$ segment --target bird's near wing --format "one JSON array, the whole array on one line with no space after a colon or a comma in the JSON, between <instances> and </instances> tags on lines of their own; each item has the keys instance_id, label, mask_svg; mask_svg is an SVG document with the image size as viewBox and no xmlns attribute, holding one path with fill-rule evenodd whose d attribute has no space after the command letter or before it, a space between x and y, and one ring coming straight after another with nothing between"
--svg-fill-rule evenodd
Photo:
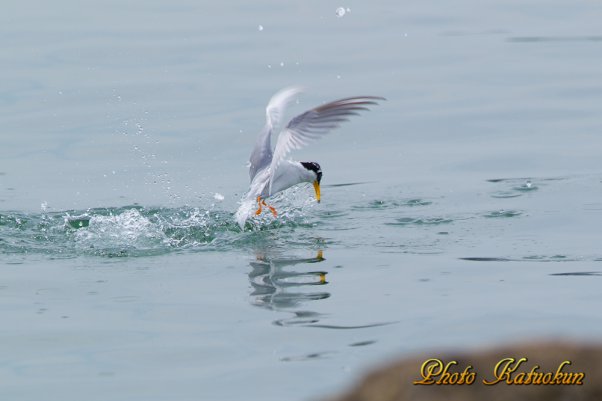
<instances>
[{"instance_id":1,"label":"bird's near wing","mask_svg":"<svg viewBox=\"0 0 602 401\"><path fill-rule=\"evenodd\" d=\"M252 151L249 161L250 162L249 171L251 182L258 171L270 165L272 158L271 137L272 133L279 125L287 105L301 92L301 87L289 87L277 92L270 100L266 109L266 123L259 136Z\"/></svg>"},{"instance_id":2,"label":"bird's near wing","mask_svg":"<svg viewBox=\"0 0 602 401\"><path fill-rule=\"evenodd\" d=\"M270 166L270 170L274 172L290 151L301 148L314 141L336 128L343 122L348 121L348 118L354 115L358 115L358 111L368 110L367 106L376 105L378 100L385 100L384 98L371 96L360 96L341 99L317 107L297 116L291 120L279 136L274 151ZM272 173L272 178L270 181L270 193L271 195L273 178L276 174Z\"/></svg>"}]
</instances>

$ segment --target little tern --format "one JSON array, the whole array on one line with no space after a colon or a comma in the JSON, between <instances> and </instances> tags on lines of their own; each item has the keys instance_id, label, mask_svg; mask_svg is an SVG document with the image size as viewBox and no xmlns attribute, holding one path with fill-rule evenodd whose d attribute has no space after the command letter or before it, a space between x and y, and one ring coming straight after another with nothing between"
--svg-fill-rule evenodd
<instances>
[{"instance_id":1,"label":"little tern","mask_svg":"<svg viewBox=\"0 0 602 401\"><path fill-rule=\"evenodd\" d=\"M299 149L320 138L334 129L360 111L368 110L367 106L376 105L378 100L386 100L382 97L370 96L357 96L340 99L313 108L291 119L279 135L275 146L272 151L271 140L272 134L279 128L281 119L286 108L302 90L298 87L290 87L277 92L270 100L266 109L266 123L259 135L249 159L250 188L236 214L237 223L243 228L247 218L252 214L253 204L257 203L256 215L260 215L265 205L276 218L277 214L275 208L267 204L265 199L292 186L303 183L313 183L316 199L320 203L320 183L323 175L320 165L316 162L302 162L285 159L292 150Z\"/></svg>"}]
</instances>

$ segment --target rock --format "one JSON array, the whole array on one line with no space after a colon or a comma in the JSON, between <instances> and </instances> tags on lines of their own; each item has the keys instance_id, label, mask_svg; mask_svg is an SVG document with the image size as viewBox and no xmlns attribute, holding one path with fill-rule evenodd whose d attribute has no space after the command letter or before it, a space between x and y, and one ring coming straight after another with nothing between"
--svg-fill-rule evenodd
<instances>
[{"instance_id":1,"label":"rock","mask_svg":"<svg viewBox=\"0 0 602 401\"><path fill-rule=\"evenodd\" d=\"M352 390L340 396L328 399L328 401L436 401L440 400L453 401L539 401L602 401L602 345L547 341L542 343L532 342L479 350L425 354L400 360L370 373ZM412 382L424 380L421 371L423 363L432 358L438 358L444 365L457 360L457 365L451 365L448 371L456 376L447 376L448 381L458 381L462 372L471 365L468 371L474 373L474 384L446 384L416 385ZM547 384L532 384L538 381L542 382L552 380L560 367L559 380L576 381L581 377L583 385ZM483 379L490 383L497 381L494 371L498 364L498 375L502 377L496 385L483 385ZM526 382L531 371L536 368L531 378L531 384L507 384L507 379L513 382ZM435 362L431 362L433 373L442 368ZM429 378L434 381L443 380L442 376ZM514 363L504 358L514 358ZM564 361L572 362L562 366ZM585 373L582 377L576 373ZM519 360L526 356L526 361ZM516 367L514 372L508 371Z\"/></svg>"}]
</instances>

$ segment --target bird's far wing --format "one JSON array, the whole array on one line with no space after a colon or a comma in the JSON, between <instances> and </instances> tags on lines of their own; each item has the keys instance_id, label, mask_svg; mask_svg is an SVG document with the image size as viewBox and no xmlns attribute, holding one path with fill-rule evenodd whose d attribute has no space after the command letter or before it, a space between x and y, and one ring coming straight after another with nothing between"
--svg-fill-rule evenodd
<instances>
[{"instance_id":1,"label":"bird's far wing","mask_svg":"<svg viewBox=\"0 0 602 401\"><path fill-rule=\"evenodd\" d=\"M297 86L284 88L272 96L266 108L266 123L273 129L277 127L287 106L293 101L294 97L302 92L302 88Z\"/></svg>"},{"instance_id":2,"label":"bird's far wing","mask_svg":"<svg viewBox=\"0 0 602 401\"><path fill-rule=\"evenodd\" d=\"M300 87L288 87L277 92L270 100L266 108L266 123L257 140L249 159L250 164L249 171L251 182L259 170L270 165L272 158L271 137L272 133L278 126L288 104L302 91Z\"/></svg>"},{"instance_id":3,"label":"bird's far wing","mask_svg":"<svg viewBox=\"0 0 602 401\"><path fill-rule=\"evenodd\" d=\"M274 151L270 166L271 171L274 172L290 151L301 148L323 136L339 126L343 122L348 121L349 116L358 115L358 111L368 110L367 106L377 104L376 100L385 100L384 98L371 96L360 96L341 99L319 106L297 116L291 120L279 136ZM272 174L272 179L270 182L270 194L271 194L273 178L276 174Z\"/></svg>"}]
</instances>

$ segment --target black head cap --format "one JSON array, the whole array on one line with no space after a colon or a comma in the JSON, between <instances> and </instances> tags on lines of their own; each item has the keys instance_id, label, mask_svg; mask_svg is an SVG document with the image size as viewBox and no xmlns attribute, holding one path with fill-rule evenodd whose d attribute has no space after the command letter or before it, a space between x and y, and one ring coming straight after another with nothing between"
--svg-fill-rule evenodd
<instances>
[{"instance_id":1,"label":"black head cap","mask_svg":"<svg viewBox=\"0 0 602 401\"><path fill-rule=\"evenodd\" d=\"M320 183L322 178L322 172L321 168L319 164L315 162L301 162L301 163L305 169L312 171L316 174L317 178L317 182Z\"/></svg>"}]
</instances>

